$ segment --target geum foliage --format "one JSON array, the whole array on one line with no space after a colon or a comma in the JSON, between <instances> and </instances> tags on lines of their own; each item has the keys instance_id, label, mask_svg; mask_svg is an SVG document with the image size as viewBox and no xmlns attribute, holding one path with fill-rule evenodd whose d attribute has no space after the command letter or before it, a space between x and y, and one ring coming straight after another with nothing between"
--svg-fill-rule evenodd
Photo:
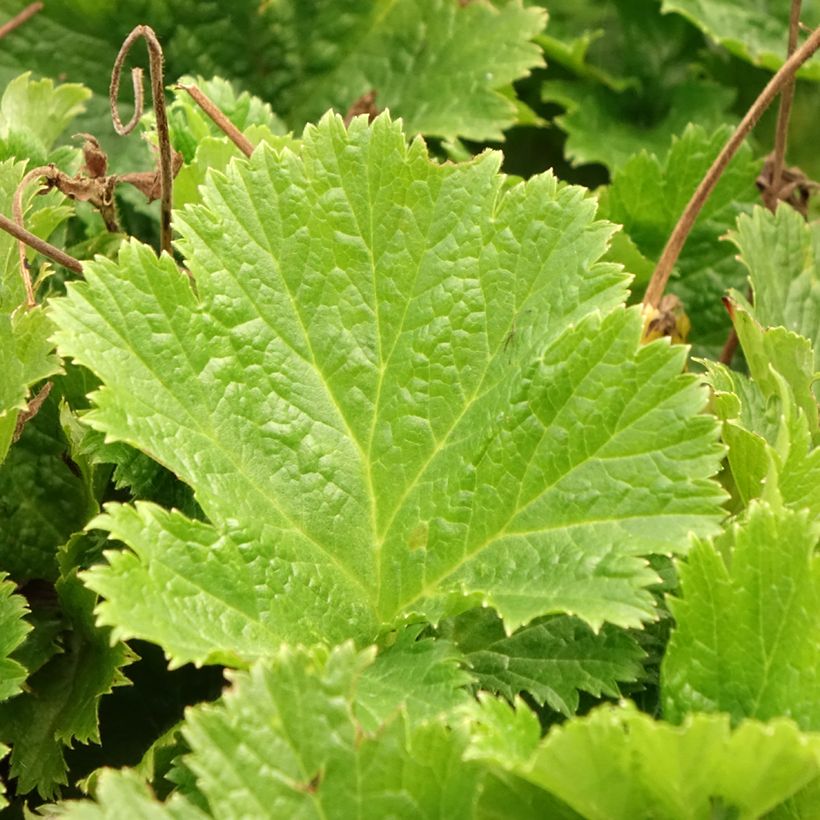
<instances>
[{"instance_id":1,"label":"geum foliage","mask_svg":"<svg viewBox=\"0 0 820 820\"><path fill-rule=\"evenodd\" d=\"M400 125L383 115L370 126L360 117L347 132L338 117L327 116L290 151L261 145L252 156L208 177L200 203L175 217L189 278L172 262L133 242L123 247L117 262L100 259L86 266L86 283L70 284L68 296L50 303L59 351L93 370L103 382L85 422L148 453L192 486L208 522L195 521L152 504L112 505L94 523L128 546L82 576L105 599L98 612L118 637L140 636L160 644L174 663L251 660L283 641L370 641L403 618L439 619L482 601L496 608L510 629L547 613L573 613L593 625L637 626L655 616L647 554L685 551L689 533L714 533L723 493L710 479L721 457L714 421L700 413L706 396L694 376L681 374L686 350L661 342L640 347L641 319L638 309L624 309L627 277L617 266L599 262L613 227L594 220L595 202L580 189L560 185L549 173L506 189L493 152L461 165L432 163L421 140L407 144Z\"/></svg>"}]
</instances>

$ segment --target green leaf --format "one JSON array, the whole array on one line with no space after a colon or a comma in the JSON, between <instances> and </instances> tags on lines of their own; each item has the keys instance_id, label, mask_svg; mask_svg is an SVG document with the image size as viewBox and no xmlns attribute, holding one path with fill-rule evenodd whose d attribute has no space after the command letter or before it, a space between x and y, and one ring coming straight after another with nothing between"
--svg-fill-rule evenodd
<instances>
[{"instance_id":1,"label":"green leaf","mask_svg":"<svg viewBox=\"0 0 820 820\"><path fill-rule=\"evenodd\" d=\"M555 122L568 134L565 150L566 157L575 166L599 162L613 171L625 165L629 159L643 150L659 156L666 150L671 138L682 133L690 123L696 122L711 132L732 118L727 114L735 95L727 87L703 80L689 80L668 91L668 108L654 120L648 123L642 122L631 112L644 103L635 100L635 92L628 89L618 93L607 87L550 79L543 86L541 100L562 105L567 112L556 117Z\"/></svg>"},{"instance_id":2,"label":"green leaf","mask_svg":"<svg viewBox=\"0 0 820 820\"><path fill-rule=\"evenodd\" d=\"M785 59L789 25L789 3L768 3L763 0L663 0L662 11L681 14L713 40L740 58L753 64L774 71L781 67ZM820 7L815 1L802 4L801 20L807 27L812 28L820 24ZM820 80L820 61L815 57L802 67L798 75L813 80Z\"/></svg>"},{"instance_id":3,"label":"green leaf","mask_svg":"<svg viewBox=\"0 0 820 820\"><path fill-rule=\"evenodd\" d=\"M174 794L167 803L160 803L152 795L149 788L135 772L128 770L116 771L108 769L101 772L95 794L98 802L84 801L68 801L55 805L47 806L49 817L64 817L73 820L122 820L126 818L139 818L143 820L203 820L208 816L179 794Z\"/></svg>"},{"instance_id":4,"label":"green leaf","mask_svg":"<svg viewBox=\"0 0 820 820\"><path fill-rule=\"evenodd\" d=\"M507 707L507 717L496 713L485 723L480 742L471 747L469 755L511 770L517 775L555 795L588 820L632 820L639 817L700 818L730 816L752 820L770 811L820 775L820 736L802 734L791 721L779 720L765 724L747 720L732 731L726 715L695 715L679 727L656 721L630 704L598 707L585 718L575 718L552 730L528 756L524 746L517 757L511 757L503 736L521 723L517 713Z\"/></svg>"},{"instance_id":5,"label":"green leaf","mask_svg":"<svg viewBox=\"0 0 820 820\"><path fill-rule=\"evenodd\" d=\"M86 575L87 583L106 598L99 615L120 634L159 640L175 662L265 654L277 640L367 640L408 612L435 619L480 597L496 607L511 628L550 612L572 612L596 626L607 620L630 627L655 616L645 553L685 551L689 532L714 532L722 496L709 477L720 459L713 422L699 413L704 397L695 378L681 374L684 352L662 343L639 348L640 312L622 309L624 276L616 267L597 263L611 228L593 220L594 204L580 189L559 186L550 174L501 192L497 154L487 154L465 165L431 163L420 140L407 146L400 128L387 118L354 122L348 135L337 117L306 131L299 154L259 146L250 162L238 161L208 179L203 205L189 208L176 220L199 297L171 261L133 243L123 248L118 264L100 260L86 266L86 283L69 285L70 297L51 301L61 352L90 367L104 383L86 420L93 427L141 449L190 484L213 528L151 506L111 507L97 523L133 548Z\"/></svg>"},{"instance_id":6,"label":"green leaf","mask_svg":"<svg viewBox=\"0 0 820 820\"><path fill-rule=\"evenodd\" d=\"M55 586L66 622L72 628L64 634L64 651L53 658L27 681L29 692L0 707L0 737L12 746L10 775L17 779L16 793L25 794L36 788L41 797L53 797L59 785L67 783L64 746L71 747L74 741L82 743L99 743L98 708L100 698L114 687L130 683L120 670L136 658L123 643L111 644L109 631L95 626L93 616L95 596L79 582L76 571L66 569Z\"/></svg>"},{"instance_id":7,"label":"green leaf","mask_svg":"<svg viewBox=\"0 0 820 820\"><path fill-rule=\"evenodd\" d=\"M603 694L612 697L619 696L618 681L636 681L642 670L641 661L646 655L631 634L606 624L598 634L577 618L558 616L534 622L509 635L504 632L503 622L489 609L475 609L458 616L444 633L451 636L465 656L471 671L483 689L499 692L511 701L520 692L527 692L540 704L548 704L551 708L568 716L578 710L579 689L599 697Z\"/></svg>"},{"instance_id":8,"label":"green leaf","mask_svg":"<svg viewBox=\"0 0 820 820\"><path fill-rule=\"evenodd\" d=\"M732 246L723 240L739 214L760 199L755 183L760 167L748 146L743 146L726 169L695 224L678 262L676 275L670 283L669 290L679 296L692 323L691 341L697 346L697 352L717 356L729 332L730 321L720 299L729 287L743 287L744 279L735 262ZM625 232L641 253L654 265L687 203L731 133L731 129L723 127L710 134L700 126L691 125L657 156L642 150L614 173L612 183L601 194L602 216L624 225ZM613 248L609 256L631 270L631 256Z\"/></svg>"},{"instance_id":9,"label":"green leaf","mask_svg":"<svg viewBox=\"0 0 820 820\"><path fill-rule=\"evenodd\" d=\"M21 437L0 469L0 568L10 573L17 583L36 578L53 581L57 576L56 554L58 548L74 532L82 528L94 513L95 503L88 495L83 480L75 474L65 460L66 446L60 426L56 398L51 394L35 417L26 424Z\"/></svg>"},{"instance_id":10,"label":"green leaf","mask_svg":"<svg viewBox=\"0 0 820 820\"><path fill-rule=\"evenodd\" d=\"M726 712L736 721L748 716L763 720L777 716L789 716L807 731L820 729L820 705L812 693L820 691L820 559L814 554L820 530L805 511L776 510L757 501L750 506L746 517L713 545L700 540L685 562L680 563L681 595L669 602L676 623L662 668L663 711L674 722L693 711Z\"/></svg>"},{"instance_id":11,"label":"green leaf","mask_svg":"<svg viewBox=\"0 0 820 820\"><path fill-rule=\"evenodd\" d=\"M273 112L269 104L245 91L239 93L231 82L220 77L207 80L202 77L182 77L179 82L185 84L194 84L220 110L231 123L244 133L251 127L266 129L270 134L284 136L286 131L284 124ZM183 89L175 88L173 100L168 107L169 130L173 147L182 153L187 164L191 162L199 144L209 137L224 137L223 133ZM153 120L150 127L155 128Z\"/></svg>"},{"instance_id":12,"label":"green leaf","mask_svg":"<svg viewBox=\"0 0 820 820\"><path fill-rule=\"evenodd\" d=\"M21 692L21 686L27 675L27 669L16 660L10 657L23 642L32 627L22 618L28 611L25 600L22 596L15 594L15 585L6 579L5 574L0 573L0 702ZM6 752L0 747L0 759Z\"/></svg>"},{"instance_id":13,"label":"green leaf","mask_svg":"<svg viewBox=\"0 0 820 820\"><path fill-rule=\"evenodd\" d=\"M0 137L2 148L16 156L29 158L31 166L42 165L47 161L50 150L57 139L68 126L84 109L84 104L91 96L91 91L83 86L75 83L65 83L55 86L51 79L33 80L29 71L9 82L0 100Z\"/></svg>"},{"instance_id":14,"label":"green leaf","mask_svg":"<svg viewBox=\"0 0 820 820\"><path fill-rule=\"evenodd\" d=\"M214 817L224 818L264 816L287 817L472 817L478 767L460 762L460 736L438 724L409 726L402 714L373 733L365 732L353 717L355 682L372 658L372 652L357 654L349 643L332 651L281 648L270 661L255 666L249 674L237 673L234 685L220 704L189 711L183 731L193 751L185 763L196 773L198 784L207 797Z\"/></svg>"},{"instance_id":15,"label":"green leaf","mask_svg":"<svg viewBox=\"0 0 820 820\"><path fill-rule=\"evenodd\" d=\"M30 309L20 308L10 315L0 312L0 463L5 458L13 439L19 413L28 409L29 390L35 384L60 370L60 361L53 353L53 346L48 339L52 326L41 307Z\"/></svg>"},{"instance_id":16,"label":"green leaf","mask_svg":"<svg viewBox=\"0 0 820 820\"><path fill-rule=\"evenodd\" d=\"M38 15L36 23L21 27L7 39L0 63L20 70L31 67L48 76L64 73L89 85L97 93L85 128L102 138L112 130L101 120L109 73L98 66L112 64L120 43L136 22L149 19L168 54L167 80L186 74L219 75L240 78L246 89L268 101L290 126L300 128L332 106L343 112L371 87L378 91L378 105L404 118L409 131L442 136L462 136L476 140L504 138L502 132L516 121L517 107L504 93L511 83L543 64L539 47L530 41L544 27L545 15L540 9L525 9L516 1L499 10L484 1L463 6L449 0L397 0L375 3L366 0L288 0L262 5L254 0L238 0L230 5L189 0L162 0L129 6L127 15L120 6L84 2L80 11L75 0L54 0ZM10 0L2 0L0 6L11 14L19 10ZM72 43L56 57L52 43Z\"/></svg>"},{"instance_id":17,"label":"green leaf","mask_svg":"<svg viewBox=\"0 0 820 820\"><path fill-rule=\"evenodd\" d=\"M416 725L451 711L468 700L469 695L465 687L474 679L460 667L465 660L455 646L447 641L430 638L416 639L421 627L416 626L400 630L395 643L379 654L373 664L365 669L358 682L356 716L365 732L375 732L381 724L386 723L400 707L404 709L411 725Z\"/></svg>"},{"instance_id":18,"label":"green leaf","mask_svg":"<svg viewBox=\"0 0 820 820\"><path fill-rule=\"evenodd\" d=\"M741 215L737 221L737 230L729 232L729 237L739 250L739 258L748 270L750 283L754 293L754 307L749 310L761 325L771 327L782 326L808 339L815 351L820 350L820 222L806 222L800 214L792 208L782 204L774 214L761 207L755 208L751 215Z\"/></svg>"}]
</instances>

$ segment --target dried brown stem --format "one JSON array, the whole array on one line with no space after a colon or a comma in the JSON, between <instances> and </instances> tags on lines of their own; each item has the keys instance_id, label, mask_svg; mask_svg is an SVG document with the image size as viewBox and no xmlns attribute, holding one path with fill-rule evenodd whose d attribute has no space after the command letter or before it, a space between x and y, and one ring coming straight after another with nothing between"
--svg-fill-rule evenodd
<instances>
[{"instance_id":1,"label":"dried brown stem","mask_svg":"<svg viewBox=\"0 0 820 820\"><path fill-rule=\"evenodd\" d=\"M772 163L771 179L768 187L764 192L764 200L766 205L770 210L775 211L779 200L788 138L788 127L794 92L795 79L793 74L785 83L781 91L775 137L775 145ZM801 5L801 0L792 0L790 12L790 17L787 52L787 58L793 54L797 46Z\"/></svg>"},{"instance_id":2,"label":"dried brown stem","mask_svg":"<svg viewBox=\"0 0 820 820\"><path fill-rule=\"evenodd\" d=\"M689 201L668 239L643 299L643 304L657 308L659 304L674 266L689 234L701 210L725 169L740 146L768 106L800 67L820 48L820 27L818 27L801 47L797 49L770 81L750 108L709 169Z\"/></svg>"},{"instance_id":3,"label":"dried brown stem","mask_svg":"<svg viewBox=\"0 0 820 820\"><path fill-rule=\"evenodd\" d=\"M146 41L149 57L153 107L156 119L159 150L159 162L161 193L161 249L172 254L171 237L171 204L173 177L172 164L172 156L164 94L163 67L163 53L155 32L149 26L141 25L134 28L124 41L115 61L112 73L109 95L113 122L116 130L122 135L130 133L136 125L142 110L142 72L138 69L132 70L136 105L135 115L124 127L121 122L117 103L121 73L124 62L134 42L141 37Z\"/></svg>"},{"instance_id":4,"label":"dried brown stem","mask_svg":"<svg viewBox=\"0 0 820 820\"><path fill-rule=\"evenodd\" d=\"M253 145L210 99L195 85L181 83L177 83L176 87L186 91L205 113L229 138L245 156L250 157L253 151Z\"/></svg>"},{"instance_id":5,"label":"dried brown stem","mask_svg":"<svg viewBox=\"0 0 820 820\"><path fill-rule=\"evenodd\" d=\"M65 267L78 273L82 273L83 268L81 262L25 229L18 226L15 222L4 215L0 213L0 228L39 252Z\"/></svg>"},{"instance_id":6,"label":"dried brown stem","mask_svg":"<svg viewBox=\"0 0 820 820\"><path fill-rule=\"evenodd\" d=\"M23 24L33 16L43 9L44 5L42 2L33 2L14 17L0 27L0 39L4 37L11 32Z\"/></svg>"},{"instance_id":7,"label":"dried brown stem","mask_svg":"<svg viewBox=\"0 0 820 820\"><path fill-rule=\"evenodd\" d=\"M19 413L15 424L15 428L13 433L12 442L15 443L19 440L27 423L36 416L45 401L53 388L53 383L50 381L45 383L35 396L29 401L27 409Z\"/></svg>"}]
</instances>

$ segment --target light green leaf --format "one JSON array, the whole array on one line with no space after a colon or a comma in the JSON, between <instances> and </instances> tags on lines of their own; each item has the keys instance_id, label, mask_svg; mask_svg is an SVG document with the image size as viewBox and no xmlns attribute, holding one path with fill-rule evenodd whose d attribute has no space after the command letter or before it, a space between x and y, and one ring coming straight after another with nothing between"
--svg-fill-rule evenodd
<instances>
[{"instance_id":1,"label":"light green leaf","mask_svg":"<svg viewBox=\"0 0 820 820\"><path fill-rule=\"evenodd\" d=\"M220 77L207 80L202 77L186 77L181 78L179 82L183 84L194 84L220 110L231 123L245 134L249 128L266 129L270 135L284 136L286 132L285 126L273 112L269 104L245 91L239 93L231 82ZM224 137L223 133L183 89L174 88L174 98L168 107L169 129L173 147L182 153L187 164L191 162L199 144L208 138Z\"/></svg>"},{"instance_id":2,"label":"light green leaf","mask_svg":"<svg viewBox=\"0 0 820 820\"><path fill-rule=\"evenodd\" d=\"M549 612L572 612L597 627L605 620L631 627L655 616L646 553L685 551L689 532L714 532L723 495L709 478L720 460L713 421L699 413L705 397L694 377L681 374L685 352L663 343L640 347L641 314L623 308L625 277L615 266L597 263L612 228L594 220L594 202L580 189L558 185L550 174L502 191L497 154L488 153L465 165L432 163L421 140L407 145L399 126L383 116L370 126L360 118L347 133L338 117L306 130L298 151L273 152L267 145L208 179L202 204L177 217L187 267L195 277L198 297L173 262L133 243L123 247L118 264L102 260L86 265L86 282L69 285L70 297L51 301L61 352L90 367L104 383L86 420L93 427L143 450L192 486L211 527L144 504L136 510L112 505L97 523L133 548L86 575L87 583L106 598L99 615L118 632L159 641L175 662L265 654L280 640L368 640L411 611L433 620L482 599L496 607L511 629Z\"/></svg>"},{"instance_id":3,"label":"light green leaf","mask_svg":"<svg viewBox=\"0 0 820 820\"><path fill-rule=\"evenodd\" d=\"M402 707L411 725L416 725L451 711L468 700L469 694L465 688L474 678L461 667L465 660L453 644L445 640L429 638L416 639L421 627L407 627L399 632L396 642L378 655L374 663L366 668L358 681L356 717L366 732L374 732Z\"/></svg>"},{"instance_id":4,"label":"light green leaf","mask_svg":"<svg viewBox=\"0 0 820 820\"><path fill-rule=\"evenodd\" d=\"M29 71L12 80L7 86L0 100L0 138L6 151L21 158L30 158L33 165L41 165L46 161L49 152L58 137L84 109L84 104L91 96L91 91L80 84L65 83L55 86L51 79L33 80Z\"/></svg>"},{"instance_id":5,"label":"light green leaf","mask_svg":"<svg viewBox=\"0 0 820 820\"><path fill-rule=\"evenodd\" d=\"M10 776L17 778L16 793L25 794L36 788L41 797L54 797L59 785L67 783L64 750L76 741L84 744L100 742L98 720L99 699L114 687L130 683L121 670L136 658L124 644L111 644L109 631L95 626L93 616L95 596L78 581L76 571L64 568L63 575L55 585L64 617L70 629L64 636L64 652L54 657L27 681L30 690L8 704L0 705L0 738L12 746Z\"/></svg>"},{"instance_id":6,"label":"light green leaf","mask_svg":"<svg viewBox=\"0 0 820 820\"><path fill-rule=\"evenodd\" d=\"M729 232L729 237L739 250L739 258L748 270L750 283L754 293L754 307L749 310L761 325L771 327L782 326L808 339L815 351L820 350L820 221L808 222L793 208L781 205L774 214L761 207L755 208L751 215L741 215L737 221L737 230Z\"/></svg>"},{"instance_id":7,"label":"light green leaf","mask_svg":"<svg viewBox=\"0 0 820 820\"><path fill-rule=\"evenodd\" d=\"M765 0L663 0L662 11L681 14L714 41L723 46L733 54L753 64L774 71L781 67L785 59L789 25L789 2L770 3ZM808 0L802 4L801 21L811 29L820 23L820 5L814 0ZM820 60L815 57L800 70L799 75L809 79L820 80Z\"/></svg>"},{"instance_id":8,"label":"light green leaf","mask_svg":"<svg viewBox=\"0 0 820 820\"><path fill-rule=\"evenodd\" d=\"M540 704L546 703L553 709L569 716L578 709L579 689L599 697L603 694L613 697L619 696L618 681L636 681L642 670L641 661L646 654L630 634L618 628L605 625L597 634L577 618L558 616L534 622L509 635L505 633L503 623L491 610L481 608L464 613L445 626L445 632L465 655L471 671L483 689L499 692L511 701L519 692L527 692Z\"/></svg>"},{"instance_id":9,"label":"light green leaf","mask_svg":"<svg viewBox=\"0 0 820 820\"><path fill-rule=\"evenodd\" d=\"M199 786L206 795L215 818L234 818L265 816L294 818L371 816L376 817L471 818L480 767L460 762L463 740L459 734L439 724L409 726L401 714L372 734L363 730L354 717L355 682L372 658L372 652L357 654L349 643L332 651L281 648L270 661L255 666L249 674L237 673L233 689L216 705L189 711L183 731L193 751L185 763L196 773Z\"/></svg>"},{"instance_id":10,"label":"light green leaf","mask_svg":"<svg viewBox=\"0 0 820 820\"><path fill-rule=\"evenodd\" d=\"M22 307L10 314L0 313L0 463L5 459L14 436L19 412L28 409L29 389L38 382L60 371L60 362L53 352L53 344L47 339L53 327L41 307L30 309Z\"/></svg>"},{"instance_id":11,"label":"light green leaf","mask_svg":"<svg viewBox=\"0 0 820 820\"><path fill-rule=\"evenodd\" d=\"M554 727L528 758L507 756L502 734L513 729L519 719L509 706L506 720L496 713L484 726L482 739L468 754L507 769L556 796L588 820L634 820L638 818L707 818L726 815L749 820L760 817L820 776L820 736L801 733L791 721L779 720L765 724L747 720L732 731L727 715L696 715L679 727L656 721L631 705L598 707L585 718L574 718L559 727ZM494 736L499 740L495 748L491 741Z\"/></svg>"},{"instance_id":12,"label":"light green leaf","mask_svg":"<svg viewBox=\"0 0 820 820\"><path fill-rule=\"evenodd\" d=\"M820 726L820 557L814 555L820 529L805 511L775 510L768 505L754 501L744 518L713 545L700 540L685 562L679 563L681 595L669 601L676 623L662 667L663 712L674 722L693 711L717 711L729 713L735 722L747 716L764 720L776 716L789 716L804 729L817 731Z\"/></svg>"},{"instance_id":13,"label":"light green leaf","mask_svg":"<svg viewBox=\"0 0 820 820\"><path fill-rule=\"evenodd\" d=\"M21 686L27 675L27 669L9 656L20 646L32 627L22 618L28 611L25 600L22 596L15 594L15 585L7 579L4 573L0 573L0 702L21 692ZM0 759L5 755L4 747L0 746Z\"/></svg>"},{"instance_id":14,"label":"light green leaf","mask_svg":"<svg viewBox=\"0 0 820 820\"><path fill-rule=\"evenodd\" d=\"M49 817L64 817L73 820L121 820L135 818L142 820L203 820L209 816L201 811L181 795L175 794L165 803L158 802L151 793L149 788L135 772L130 770L115 771L108 769L101 772L95 794L97 802L85 801L68 801L47 807Z\"/></svg>"}]
</instances>

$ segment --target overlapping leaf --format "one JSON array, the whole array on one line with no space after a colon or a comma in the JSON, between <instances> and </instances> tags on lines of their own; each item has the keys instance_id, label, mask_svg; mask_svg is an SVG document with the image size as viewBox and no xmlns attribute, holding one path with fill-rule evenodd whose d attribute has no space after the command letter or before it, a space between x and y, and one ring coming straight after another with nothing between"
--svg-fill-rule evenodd
<instances>
[{"instance_id":1,"label":"overlapping leaf","mask_svg":"<svg viewBox=\"0 0 820 820\"><path fill-rule=\"evenodd\" d=\"M458 616L448 627L482 689L499 692L511 700L521 692L527 692L537 701L569 716L578 709L579 690L596 695L619 696L618 682L635 681L642 671L641 662L645 654L633 637L625 631L608 625L596 633L579 619L563 616L544 619L523 627L512 635L506 634L502 623L491 610L475 609Z\"/></svg>"},{"instance_id":2,"label":"overlapping leaf","mask_svg":"<svg viewBox=\"0 0 820 820\"><path fill-rule=\"evenodd\" d=\"M540 742L536 717L520 703L515 711L500 702L485 700L468 755L497 765L562 799L587 820L632 820L639 817L712 817L717 811L748 820L762 816L820 777L820 735L803 734L787 719L765 723L745 721L732 731L727 715L696 715L680 726L669 725L637 711L632 705L599 707L587 716L556 727Z\"/></svg>"},{"instance_id":3,"label":"overlapping leaf","mask_svg":"<svg viewBox=\"0 0 820 820\"><path fill-rule=\"evenodd\" d=\"M748 271L749 278L754 294L754 307L749 306L750 313L765 327L784 327L807 338L815 352L820 349L820 222L807 222L792 208L782 205L774 214L758 206L750 215L743 215L737 221L737 229L728 235L739 251L739 257Z\"/></svg>"},{"instance_id":4,"label":"overlapping leaf","mask_svg":"<svg viewBox=\"0 0 820 820\"><path fill-rule=\"evenodd\" d=\"M36 789L44 797L54 796L61 784L67 783L64 751L76 741L82 743L99 743L98 709L100 698L114 687L129 683L122 671L136 656L122 643L111 644L109 631L95 627L93 615L95 595L78 581L76 569L64 567L63 576L55 585L66 627L71 629L63 634L63 651L53 657L27 680L28 692L0 707L0 738L12 746L10 774L16 781L17 794L24 794ZM80 550L79 542L70 549Z\"/></svg>"},{"instance_id":5,"label":"overlapping leaf","mask_svg":"<svg viewBox=\"0 0 820 820\"><path fill-rule=\"evenodd\" d=\"M749 508L748 517L714 545L701 541L680 566L681 596L669 602L677 625L672 635L663 666L664 714L678 722L687 712L718 711L729 713L736 721L744 717L767 719L776 716L791 716L802 728L817 731L820 725L820 562L815 553L819 532L806 511L775 510L765 504L755 503Z\"/></svg>"},{"instance_id":6,"label":"overlapping leaf","mask_svg":"<svg viewBox=\"0 0 820 820\"><path fill-rule=\"evenodd\" d=\"M100 612L119 632L157 639L177 661L264 653L279 639L368 639L402 612L419 611L434 619L451 607L454 595L476 595L493 603L512 626L551 611L573 611L595 625L607 620L632 626L653 615L652 598L642 587L655 579L638 555L683 550L689 530L710 531L715 523L720 495L708 478L719 456L711 421L697 414L703 399L692 377L680 375L683 351L660 344L639 348L640 316L622 309L624 278L615 267L597 263L611 228L593 221L593 202L547 175L501 193L495 154L462 166L432 164L419 141L407 147L400 129L386 118L345 131L337 118L307 131L298 153L277 154L265 146L208 182L203 206L189 209L177 220L199 297L171 262L130 244L118 262L88 265L87 284L71 286L70 298L53 302L61 351L92 368L105 383L86 421L112 436L138 446L190 483L213 528L151 506L111 507L98 524L133 548L85 577L107 600Z\"/></svg>"},{"instance_id":7,"label":"overlapping leaf","mask_svg":"<svg viewBox=\"0 0 820 820\"><path fill-rule=\"evenodd\" d=\"M247 89L263 97L294 128L322 115L330 106L344 113L361 95L375 88L379 105L404 118L409 131L477 139L501 139L503 130L516 122L516 106L507 93L511 83L542 63L539 47L529 41L544 27L545 15L539 9L525 9L518 1L498 10L488 2L461 4L447 0L402 0L374 3L369 0L316 0L295 2L288 0L262 5L251 0L226 5L214 2L159 2L85 6L81 15L71 0L55 0L30 24L13 33L0 63L21 69L33 67L47 75L66 74L70 79L90 85L96 93L86 128L103 138L111 129L102 119L109 73L99 71L100 62L111 66L122 38L137 24L151 23L166 47L170 80L189 73L239 77ZM66 59L55 60L53 50L44 43L71 42ZM0 3L11 13L19 9L9 0Z\"/></svg>"}]
</instances>

